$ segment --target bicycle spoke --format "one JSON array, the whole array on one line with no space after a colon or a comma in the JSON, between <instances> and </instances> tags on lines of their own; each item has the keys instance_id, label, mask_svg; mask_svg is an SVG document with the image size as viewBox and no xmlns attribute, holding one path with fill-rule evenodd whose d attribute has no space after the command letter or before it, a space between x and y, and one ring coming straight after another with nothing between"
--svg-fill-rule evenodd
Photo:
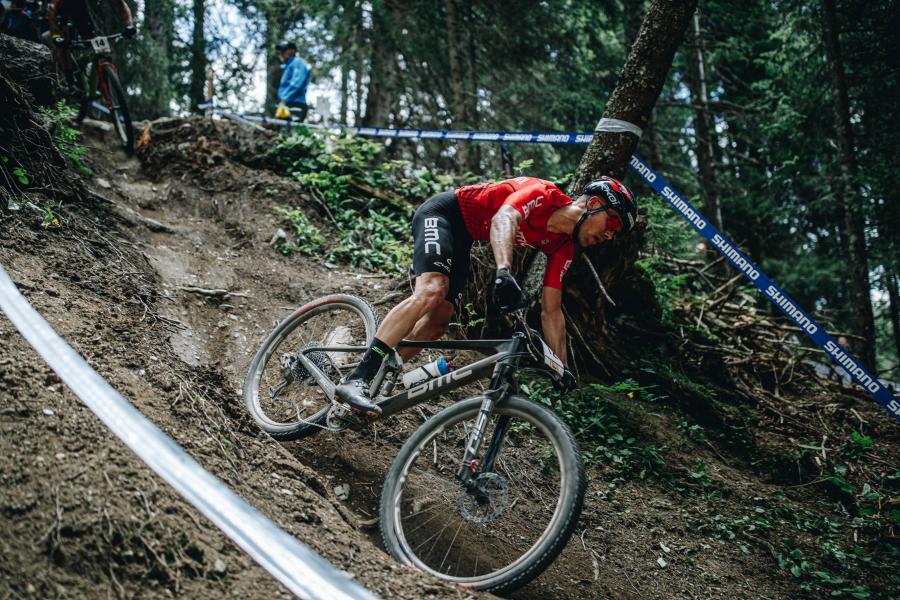
<instances>
[{"instance_id":1,"label":"bicycle spoke","mask_svg":"<svg viewBox=\"0 0 900 600\"><path fill-rule=\"evenodd\" d=\"M369 327L358 309L349 304L335 303L313 311L308 315L291 315L296 322L279 337L273 340L267 354L266 362L256 367L256 374L247 377L257 377L259 391L252 399L251 409L263 425L281 426L304 423L309 419L322 419L331 402L318 385L312 374L298 359L301 354L333 383L337 383L343 375L341 367L346 358L357 361L362 352L324 352L305 349L315 346L326 345L347 345L364 348L368 343Z\"/></svg>"},{"instance_id":2,"label":"bicycle spoke","mask_svg":"<svg viewBox=\"0 0 900 600\"><path fill-rule=\"evenodd\" d=\"M470 490L462 487L456 478L475 419L474 415L434 433L420 448L407 473L399 525L410 555L429 569L446 576L482 577L516 560L536 544L542 532L552 521L556 506L542 498L559 497L561 480L557 471L548 476L540 474L543 462L534 460L536 450L547 446L539 431L533 428L529 431L531 438L507 434L499 448L493 473L474 473L474 487ZM497 418L493 417L484 432L485 440L492 440ZM491 445L485 442L476 457L479 465ZM414 490L422 490L425 494L419 498Z\"/></svg>"}]
</instances>

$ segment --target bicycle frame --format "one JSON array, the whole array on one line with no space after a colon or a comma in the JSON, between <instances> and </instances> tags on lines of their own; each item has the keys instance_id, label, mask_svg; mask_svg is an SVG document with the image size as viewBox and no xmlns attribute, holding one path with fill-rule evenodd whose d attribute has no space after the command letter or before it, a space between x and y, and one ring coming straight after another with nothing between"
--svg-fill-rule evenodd
<instances>
[{"instance_id":1,"label":"bicycle frame","mask_svg":"<svg viewBox=\"0 0 900 600\"><path fill-rule=\"evenodd\" d=\"M106 80L103 76L103 67L108 66L114 73L118 74L117 68L112 59L110 42L116 41L122 37L122 33L105 36L98 36L85 40L79 40L73 43L70 49L87 49L89 53L88 61L91 68L85 92L88 99L92 97L95 91L99 92L106 105L102 107L108 113L111 109L111 97ZM83 66L72 56L73 64L86 75L87 65Z\"/></svg>"},{"instance_id":2,"label":"bicycle frame","mask_svg":"<svg viewBox=\"0 0 900 600\"><path fill-rule=\"evenodd\" d=\"M430 379L402 392L389 396L376 396L389 370L399 370L399 365L384 363L373 381L372 391L377 403L382 410L382 417L391 416L416 405L478 380L491 376L490 389L483 396L482 406L467 445L457 478L465 485L471 484L478 465L475 458L482 442L486 424L495 404L502 399L509 390L504 381L523 355L522 350L527 342L525 333L517 332L512 338L498 340L450 341L418 341L402 340L397 348L410 347L425 349L460 350L494 350L494 354L441 376ZM481 468L481 473L490 472L506 432L508 418L500 417ZM333 401L335 385L304 353L299 353L298 358L303 366L329 398ZM311 346L303 352L364 352L366 347L336 346Z\"/></svg>"},{"instance_id":3,"label":"bicycle frame","mask_svg":"<svg viewBox=\"0 0 900 600\"><path fill-rule=\"evenodd\" d=\"M382 409L382 417L394 415L411 407L488 376L493 370L495 380L504 365L510 364L510 360L517 361L525 335L520 333L510 339L463 341L452 340L431 342L403 340L398 344L398 348L411 347L440 350L495 350L494 354L438 377L430 379L409 389L390 396L375 396L377 403ZM307 347L297 356L303 366L313 377L329 398L333 400L335 386L324 372L305 356L305 352L364 352L367 347L345 346L323 346ZM385 364L373 381L372 392L377 394L386 376L389 366ZM498 387L501 382L492 380L492 391Z\"/></svg>"}]
</instances>

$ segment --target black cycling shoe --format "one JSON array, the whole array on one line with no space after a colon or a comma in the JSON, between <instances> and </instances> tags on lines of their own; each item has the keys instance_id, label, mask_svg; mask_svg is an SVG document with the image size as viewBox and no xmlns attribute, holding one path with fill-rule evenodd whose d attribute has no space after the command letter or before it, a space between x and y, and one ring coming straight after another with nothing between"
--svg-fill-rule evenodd
<instances>
[{"instance_id":1,"label":"black cycling shoe","mask_svg":"<svg viewBox=\"0 0 900 600\"><path fill-rule=\"evenodd\" d=\"M339 401L341 401L370 417L376 417L380 415L382 411L378 405L372 402L369 393L369 384L360 379L351 379L335 387L335 395Z\"/></svg>"}]
</instances>

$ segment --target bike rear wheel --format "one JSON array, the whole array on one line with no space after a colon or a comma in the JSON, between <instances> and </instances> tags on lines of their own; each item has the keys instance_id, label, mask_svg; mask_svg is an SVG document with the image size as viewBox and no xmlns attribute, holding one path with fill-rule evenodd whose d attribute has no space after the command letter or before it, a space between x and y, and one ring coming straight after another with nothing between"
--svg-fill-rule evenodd
<instances>
[{"instance_id":1,"label":"bike rear wheel","mask_svg":"<svg viewBox=\"0 0 900 600\"><path fill-rule=\"evenodd\" d=\"M110 117L122 147L127 155L131 156L134 151L134 132L125 94L117 75L114 69L107 65L102 67L102 73L106 86L106 95L105 100L110 111Z\"/></svg>"},{"instance_id":2,"label":"bike rear wheel","mask_svg":"<svg viewBox=\"0 0 900 600\"><path fill-rule=\"evenodd\" d=\"M352 370L362 357L363 352L326 352L307 349L313 346L349 346L366 348L374 337L378 322L374 309L363 299L347 294L334 294L317 299L298 309L275 328L262 345L252 361L244 384L243 395L246 406L257 423L274 438L282 440L298 439L318 432L323 428L331 401L296 358L300 351L326 374L331 382L336 384Z\"/></svg>"},{"instance_id":3,"label":"bike rear wheel","mask_svg":"<svg viewBox=\"0 0 900 600\"><path fill-rule=\"evenodd\" d=\"M425 422L404 445L387 474L382 494L380 516L382 537L389 552L403 563L472 589L501 593L514 591L541 573L564 548L576 524L583 503L584 483L580 454L571 432L549 408L518 396L509 396L495 406L488 422L473 472L474 488L465 488L457 479L467 443L484 398L476 397L454 404ZM506 423L506 432L490 473L479 472L499 423Z\"/></svg>"}]
</instances>

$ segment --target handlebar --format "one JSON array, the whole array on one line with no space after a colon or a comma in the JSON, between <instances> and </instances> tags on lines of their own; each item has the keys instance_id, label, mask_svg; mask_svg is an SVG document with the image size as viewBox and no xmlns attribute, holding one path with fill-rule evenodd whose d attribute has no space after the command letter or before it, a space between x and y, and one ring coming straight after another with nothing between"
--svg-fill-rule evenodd
<instances>
[{"instance_id":1,"label":"handlebar","mask_svg":"<svg viewBox=\"0 0 900 600\"><path fill-rule=\"evenodd\" d=\"M69 42L69 47L75 48L95 47L94 40L105 40L107 43L116 41L124 37L124 33L119 33L113 34L106 36L96 36L92 38L84 39L75 39Z\"/></svg>"},{"instance_id":2,"label":"handlebar","mask_svg":"<svg viewBox=\"0 0 900 600\"><path fill-rule=\"evenodd\" d=\"M553 351L546 343L540 334L529 326L525 320L524 315L525 310L520 308L506 313L515 321L518 330L522 332L525 336L529 353L536 362L541 364L552 376L555 381L562 379L562 373L550 366L551 359L545 354L549 351L553 358L559 360ZM561 361L559 361L559 367L564 368Z\"/></svg>"}]
</instances>

